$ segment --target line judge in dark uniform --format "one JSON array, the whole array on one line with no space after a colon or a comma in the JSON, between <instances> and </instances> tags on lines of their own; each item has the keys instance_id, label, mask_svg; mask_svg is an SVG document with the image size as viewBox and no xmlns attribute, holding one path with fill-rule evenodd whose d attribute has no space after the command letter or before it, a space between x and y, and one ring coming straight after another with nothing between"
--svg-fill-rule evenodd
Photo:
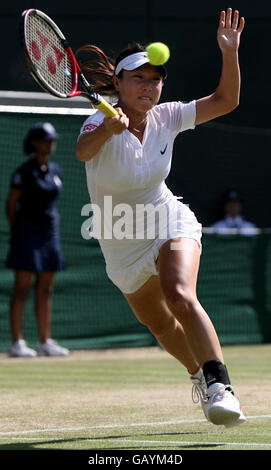
<instances>
[{"instance_id":1,"label":"line judge in dark uniform","mask_svg":"<svg viewBox=\"0 0 271 470\"><path fill-rule=\"evenodd\" d=\"M55 149L58 136L53 126L49 122L35 124L29 131L24 141L24 152L31 157L16 169L11 178L11 185L7 203L7 215L11 230L10 247L6 266L13 269L15 274L13 295L11 300L10 315L13 343L9 351L9 355L14 357L53 356L66 355L70 352L51 338L50 330L51 320L51 300L56 272L64 269L64 264L61 249L59 233L59 216L56 204L60 192L62 188L62 172L60 166L49 160ZM23 317L25 306L31 286L33 276L36 276L35 293L35 310L38 327L39 341L37 351L28 347L23 337Z\"/></svg>"}]
</instances>

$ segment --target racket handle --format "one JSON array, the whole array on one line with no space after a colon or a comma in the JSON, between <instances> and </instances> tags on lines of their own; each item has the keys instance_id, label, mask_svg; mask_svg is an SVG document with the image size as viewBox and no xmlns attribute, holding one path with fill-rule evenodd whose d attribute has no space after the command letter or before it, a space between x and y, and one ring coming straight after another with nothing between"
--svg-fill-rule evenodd
<instances>
[{"instance_id":1,"label":"racket handle","mask_svg":"<svg viewBox=\"0 0 271 470\"><path fill-rule=\"evenodd\" d=\"M106 117L111 117L118 116L118 114L117 112L104 98L100 97L100 103L95 105L95 107L101 111Z\"/></svg>"}]
</instances>

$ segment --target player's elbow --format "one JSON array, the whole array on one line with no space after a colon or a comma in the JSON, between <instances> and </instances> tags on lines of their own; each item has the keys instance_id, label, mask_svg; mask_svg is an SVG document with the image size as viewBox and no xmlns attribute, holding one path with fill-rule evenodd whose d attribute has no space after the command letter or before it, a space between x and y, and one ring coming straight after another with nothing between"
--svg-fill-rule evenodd
<instances>
[{"instance_id":1,"label":"player's elbow","mask_svg":"<svg viewBox=\"0 0 271 470\"><path fill-rule=\"evenodd\" d=\"M239 105L239 96L229 96L231 97L221 99L220 102L221 112L222 116L223 114L227 114L235 110Z\"/></svg>"},{"instance_id":2,"label":"player's elbow","mask_svg":"<svg viewBox=\"0 0 271 470\"><path fill-rule=\"evenodd\" d=\"M85 162L91 158L91 154L90 156L89 152L86 152L85 146L78 144L76 148L76 156L79 161Z\"/></svg>"},{"instance_id":3,"label":"player's elbow","mask_svg":"<svg viewBox=\"0 0 271 470\"><path fill-rule=\"evenodd\" d=\"M230 101L226 103L226 109L227 113L229 113L235 110L239 105L239 98L235 98L230 100L228 100Z\"/></svg>"},{"instance_id":4,"label":"player's elbow","mask_svg":"<svg viewBox=\"0 0 271 470\"><path fill-rule=\"evenodd\" d=\"M77 147L76 150L76 156L77 160L82 161L84 161L84 156L81 150Z\"/></svg>"}]
</instances>

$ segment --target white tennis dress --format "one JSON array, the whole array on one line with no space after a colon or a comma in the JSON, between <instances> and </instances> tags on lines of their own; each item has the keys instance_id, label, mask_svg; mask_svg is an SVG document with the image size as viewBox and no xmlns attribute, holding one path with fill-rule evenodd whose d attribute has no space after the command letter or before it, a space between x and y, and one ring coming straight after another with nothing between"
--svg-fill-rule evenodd
<instances>
[{"instance_id":1,"label":"white tennis dress","mask_svg":"<svg viewBox=\"0 0 271 470\"><path fill-rule=\"evenodd\" d=\"M100 216L93 218L93 231L98 239L105 259L107 275L123 293L134 293L147 281L150 276L158 274L155 263L162 245L167 240L178 237L182 237L195 239L201 248L201 227L192 211L174 196L165 183L171 167L173 144L178 133L195 127L196 106L194 100L188 103L176 102L164 103L156 106L149 111L147 123L142 143L126 129L121 135L114 135L105 143L97 154L86 163L87 184L92 205L99 208ZM102 123L104 115L98 111L87 118L81 129L80 135L92 131Z\"/></svg>"}]
</instances>

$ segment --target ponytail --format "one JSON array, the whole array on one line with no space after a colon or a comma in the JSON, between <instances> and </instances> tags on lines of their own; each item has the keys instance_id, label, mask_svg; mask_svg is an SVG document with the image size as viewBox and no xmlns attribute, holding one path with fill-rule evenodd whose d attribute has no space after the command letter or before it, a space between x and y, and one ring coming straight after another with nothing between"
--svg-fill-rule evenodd
<instances>
[{"instance_id":1,"label":"ponytail","mask_svg":"<svg viewBox=\"0 0 271 470\"><path fill-rule=\"evenodd\" d=\"M89 60L81 64L82 71L92 86L95 91L101 94L115 95L117 94L113 82L113 77L115 73L115 68L121 60L130 55L135 53L145 51L144 47L138 43L135 42L128 45L128 47L121 52L115 60L113 60L106 55L102 49L94 45L86 45L79 48L76 52L76 56L81 52L88 52L96 54L98 58ZM123 72L121 71L118 76L119 78Z\"/></svg>"},{"instance_id":2,"label":"ponytail","mask_svg":"<svg viewBox=\"0 0 271 470\"><path fill-rule=\"evenodd\" d=\"M92 45L86 45L81 47L76 51L76 55L81 52L86 52L95 53L99 57L96 59L92 59L85 62L81 65L82 71L86 77L90 82L94 90L99 93L110 94L115 94L116 92L113 83L113 79L115 67L114 68L113 62L99 47Z\"/></svg>"}]
</instances>

